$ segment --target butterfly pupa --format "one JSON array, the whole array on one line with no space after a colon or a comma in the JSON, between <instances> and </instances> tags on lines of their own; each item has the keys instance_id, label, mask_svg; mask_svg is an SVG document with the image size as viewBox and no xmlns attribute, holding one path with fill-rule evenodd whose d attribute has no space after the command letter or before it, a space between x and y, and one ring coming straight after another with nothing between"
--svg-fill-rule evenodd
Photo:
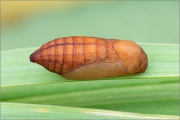
<instances>
[{"instance_id":1,"label":"butterfly pupa","mask_svg":"<svg viewBox=\"0 0 180 120\"><path fill-rule=\"evenodd\" d=\"M134 74L143 73L147 69L148 63L148 59L146 54L144 50L134 42L129 40L125 40L107 39L93 37L79 36L72 36L70 37L58 38L47 43L41 46L40 48L30 55L30 61L39 64L45 68L50 71L58 74L67 79L78 80L87 80L108 77L120 76L130 74Z\"/></svg>"}]
</instances>

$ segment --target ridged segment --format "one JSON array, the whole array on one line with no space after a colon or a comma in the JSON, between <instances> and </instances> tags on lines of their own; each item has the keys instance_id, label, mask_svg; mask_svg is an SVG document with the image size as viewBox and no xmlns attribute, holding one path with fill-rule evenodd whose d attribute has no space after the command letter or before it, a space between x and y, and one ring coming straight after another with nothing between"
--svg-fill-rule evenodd
<instances>
[{"instance_id":1,"label":"ridged segment","mask_svg":"<svg viewBox=\"0 0 180 120\"><path fill-rule=\"evenodd\" d=\"M106 47L107 51L106 49L107 55L107 62L117 62L119 60L119 56L118 55L114 49L113 44L115 41L113 40L109 41L106 41Z\"/></svg>"},{"instance_id":2,"label":"ridged segment","mask_svg":"<svg viewBox=\"0 0 180 120\"><path fill-rule=\"evenodd\" d=\"M72 37L68 37L70 38L64 38L63 41L64 41L63 50L64 51L63 54L63 73L70 71L72 68L73 54L73 42Z\"/></svg>"},{"instance_id":3,"label":"ridged segment","mask_svg":"<svg viewBox=\"0 0 180 120\"><path fill-rule=\"evenodd\" d=\"M63 72L62 70L63 56L63 51L64 53L63 49L63 45L59 45L62 44L63 44L63 39L56 39L56 40L55 44L56 42L55 50L55 68L54 72L59 74Z\"/></svg>"},{"instance_id":4,"label":"ridged segment","mask_svg":"<svg viewBox=\"0 0 180 120\"><path fill-rule=\"evenodd\" d=\"M44 48L48 47L47 46L47 44L45 44L45 45L41 47L41 53L43 65L47 70L49 67L48 56L48 52L46 48L45 50ZM42 50L43 48L44 50Z\"/></svg>"},{"instance_id":5,"label":"ridged segment","mask_svg":"<svg viewBox=\"0 0 180 120\"><path fill-rule=\"evenodd\" d=\"M96 48L97 46L96 42L96 38L92 38L84 37L84 45L83 43L84 47L84 56L85 64L95 63L93 62L97 61L97 57Z\"/></svg>"},{"instance_id":6,"label":"ridged segment","mask_svg":"<svg viewBox=\"0 0 180 120\"><path fill-rule=\"evenodd\" d=\"M100 60L101 60L107 57L106 50L106 41L102 39L98 38L96 40L97 48L96 46L97 59Z\"/></svg>"},{"instance_id":7,"label":"ridged segment","mask_svg":"<svg viewBox=\"0 0 180 120\"><path fill-rule=\"evenodd\" d=\"M55 64L54 66L55 57L55 53L54 55L55 51L55 47L48 47L47 52L48 56L48 60L47 60L49 64L48 67L49 70L53 72L54 72ZM52 41L48 43L48 46L52 46L55 45L55 41Z\"/></svg>"},{"instance_id":8,"label":"ridged segment","mask_svg":"<svg viewBox=\"0 0 180 120\"><path fill-rule=\"evenodd\" d=\"M71 69L74 69L81 66L85 64L84 58L85 60L83 53L84 55L84 44L83 46L84 42L83 44L83 38L75 37L73 37L74 43L73 47L74 45L73 52L73 68Z\"/></svg>"}]
</instances>

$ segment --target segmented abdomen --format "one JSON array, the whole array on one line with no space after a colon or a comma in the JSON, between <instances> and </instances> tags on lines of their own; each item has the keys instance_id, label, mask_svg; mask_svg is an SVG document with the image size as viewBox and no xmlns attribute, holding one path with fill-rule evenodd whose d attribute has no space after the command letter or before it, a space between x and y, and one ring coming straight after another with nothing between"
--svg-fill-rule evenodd
<instances>
[{"instance_id":1,"label":"segmented abdomen","mask_svg":"<svg viewBox=\"0 0 180 120\"><path fill-rule=\"evenodd\" d=\"M60 74L62 74L70 71L74 69L82 66L100 61L109 62L115 62L119 60L119 57L113 47L113 42L114 44L115 40L112 40L108 41L104 39L92 37L64 37L66 38L62 38L56 39L47 43L43 45L36 51L32 54L31 54L30 58L32 62L35 62L43 66L50 71Z\"/></svg>"}]
</instances>

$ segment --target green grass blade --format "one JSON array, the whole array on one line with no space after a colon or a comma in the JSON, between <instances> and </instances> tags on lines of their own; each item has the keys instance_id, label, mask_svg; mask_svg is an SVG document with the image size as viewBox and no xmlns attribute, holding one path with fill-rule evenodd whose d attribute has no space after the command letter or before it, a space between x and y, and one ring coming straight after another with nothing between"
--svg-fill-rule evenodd
<instances>
[{"instance_id":1,"label":"green grass blade","mask_svg":"<svg viewBox=\"0 0 180 120\"><path fill-rule=\"evenodd\" d=\"M68 81L58 75L49 72L39 65L30 62L29 60L29 56L32 52L36 50L36 48L31 48L29 49L21 49L17 50L5 51L1 52L1 82L2 86L14 85L29 84L33 84L59 82L61 82ZM146 44L140 44L140 45L146 52L148 56L149 62L148 68L146 72L142 74L125 76L124 77L110 78L102 78L105 79L117 79L138 78L142 78L163 77L178 77L179 75L179 56L178 58L179 52L179 46L177 45Z\"/></svg>"},{"instance_id":2,"label":"green grass blade","mask_svg":"<svg viewBox=\"0 0 180 120\"><path fill-rule=\"evenodd\" d=\"M42 105L24 104L7 103L3 103L1 104L3 110L1 114L1 118L4 119L178 119L178 116L174 116L158 115L144 115L140 114L123 112L111 111L101 110L91 109L79 108L55 106Z\"/></svg>"},{"instance_id":3,"label":"green grass blade","mask_svg":"<svg viewBox=\"0 0 180 120\"><path fill-rule=\"evenodd\" d=\"M138 79L116 80L110 80L88 81L74 82L54 83L48 84L26 85L14 86L2 87L1 91L2 95L2 101L10 102L27 103L40 104L44 104L62 106L69 106L90 108L94 108L111 110L122 111L134 112L148 114L158 114L175 115L179 114L179 79L175 78L171 79L167 78L157 79ZM16 91L16 95L14 92L11 91Z\"/></svg>"}]
</instances>

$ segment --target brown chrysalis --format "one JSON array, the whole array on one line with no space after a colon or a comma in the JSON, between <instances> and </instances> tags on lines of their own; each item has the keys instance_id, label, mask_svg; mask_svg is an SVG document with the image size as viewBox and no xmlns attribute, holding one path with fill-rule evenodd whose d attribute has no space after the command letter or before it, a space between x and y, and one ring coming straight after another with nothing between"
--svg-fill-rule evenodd
<instances>
[{"instance_id":1,"label":"brown chrysalis","mask_svg":"<svg viewBox=\"0 0 180 120\"><path fill-rule=\"evenodd\" d=\"M148 59L146 54L143 49L133 42L128 40L124 40L106 39L93 37L77 36L68 37L60 38L53 40L41 46L40 48L30 55L30 61L37 63L41 65L48 70L56 73L68 79L81 80L94 79L106 77L120 76L122 75L143 73L146 69L148 65Z\"/></svg>"}]
</instances>

